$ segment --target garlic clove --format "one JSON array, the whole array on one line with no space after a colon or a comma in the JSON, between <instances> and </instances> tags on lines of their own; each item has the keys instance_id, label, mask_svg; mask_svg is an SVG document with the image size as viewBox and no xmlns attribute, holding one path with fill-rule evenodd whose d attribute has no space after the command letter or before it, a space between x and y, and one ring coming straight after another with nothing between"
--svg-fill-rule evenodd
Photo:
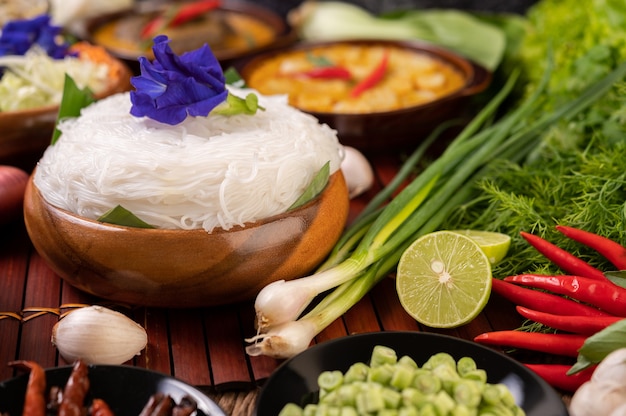
<instances>
[{"instance_id":1,"label":"garlic clove","mask_svg":"<svg viewBox=\"0 0 626 416\"><path fill-rule=\"evenodd\" d=\"M119 365L140 354L147 344L147 334L144 328L124 314L101 306L94 305L75 310L65 316L52 328L52 342L66 361L71 362L81 359L89 364L98 364Z\"/></svg>"},{"instance_id":2,"label":"garlic clove","mask_svg":"<svg viewBox=\"0 0 626 416\"><path fill-rule=\"evenodd\" d=\"M344 146L344 157L341 163L341 169L347 184L350 198L354 198L370 189L374 182L374 173L370 163L367 159L361 152L354 148L349 146Z\"/></svg>"}]
</instances>

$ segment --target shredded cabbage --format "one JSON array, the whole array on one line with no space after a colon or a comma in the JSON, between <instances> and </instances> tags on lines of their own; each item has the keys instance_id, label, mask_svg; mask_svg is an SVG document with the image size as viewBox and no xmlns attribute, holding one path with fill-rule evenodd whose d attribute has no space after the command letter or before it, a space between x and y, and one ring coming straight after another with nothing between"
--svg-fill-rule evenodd
<instances>
[{"instance_id":1,"label":"shredded cabbage","mask_svg":"<svg viewBox=\"0 0 626 416\"><path fill-rule=\"evenodd\" d=\"M57 104L61 102L65 77L66 73L73 78L77 85L81 88L87 87L95 93L102 91L106 87L109 67L105 64L89 61L70 56L60 60L56 60L50 57L40 48L33 47L23 56L12 55L0 57L0 67L4 67L4 74L0 80L0 111L13 111Z\"/></svg>"}]
</instances>

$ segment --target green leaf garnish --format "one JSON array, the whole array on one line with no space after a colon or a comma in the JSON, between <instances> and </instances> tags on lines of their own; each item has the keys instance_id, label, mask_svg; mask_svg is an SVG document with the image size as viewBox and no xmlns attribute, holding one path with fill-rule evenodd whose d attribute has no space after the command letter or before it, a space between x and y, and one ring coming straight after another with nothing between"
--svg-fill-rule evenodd
<instances>
[{"instance_id":1,"label":"green leaf garnish","mask_svg":"<svg viewBox=\"0 0 626 416\"><path fill-rule=\"evenodd\" d=\"M239 73L234 67L230 67L224 72L225 82L226 84L241 88L246 88L247 86L244 80Z\"/></svg>"},{"instance_id":2,"label":"green leaf garnish","mask_svg":"<svg viewBox=\"0 0 626 416\"><path fill-rule=\"evenodd\" d=\"M228 116L240 114L254 115L259 110L263 111L265 110L262 106L258 105L258 96L252 93L248 94L245 98L241 98L229 93L225 102L222 103L216 107L211 111L212 114L216 114Z\"/></svg>"},{"instance_id":3,"label":"green leaf garnish","mask_svg":"<svg viewBox=\"0 0 626 416\"><path fill-rule=\"evenodd\" d=\"M609 354L615 350L626 347L626 318L609 326L586 339L583 345L579 350L577 361L570 369L567 374L571 375L600 362Z\"/></svg>"},{"instance_id":4,"label":"green leaf garnish","mask_svg":"<svg viewBox=\"0 0 626 416\"><path fill-rule=\"evenodd\" d=\"M322 190L326 187L330 174L330 162L326 162L326 164L320 169L311 182L305 190L303 194L291 205L288 210L292 210L305 204L320 194Z\"/></svg>"},{"instance_id":5,"label":"green leaf garnish","mask_svg":"<svg viewBox=\"0 0 626 416\"><path fill-rule=\"evenodd\" d=\"M625 269L620 271L616 271L606 272L605 275L607 278L609 280L613 283L621 287L626 288L626 273Z\"/></svg>"},{"instance_id":6,"label":"green leaf garnish","mask_svg":"<svg viewBox=\"0 0 626 416\"><path fill-rule=\"evenodd\" d=\"M112 224L116 225L132 227L137 228L148 228L153 229L155 227L145 222L129 211L120 205L117 206L108 211L101 216L98 221Z\"/></svg>"},{"instance_id":7,"label":"green leaf garnish","mask_svg":"<svg viewBox=\"0 0 626 416\"><path fill-rule=\"evenodd\" d=\"M315 55L310 52L307 52L306 57L307 61L311 62L315 67L326 67L333 66L334 64L331 60L326 57L322 55L318 56Z\"/></svg>"},{"instance_id":8,"label":"green leaf garnish","mask_svg":"<svg viewBox=\"0 0 626 416\"><path fill-rule=\"evenodd\" d=\"M57 118L57 126L60 120L67 118L75 117L79 116L82 109L95 101L92 91L88 88L80 89L72 78L66 74L65 77L63 94ZM51 141L51 145L54 145L62 133L55 127Z\"/></svg>"}]
</instances>

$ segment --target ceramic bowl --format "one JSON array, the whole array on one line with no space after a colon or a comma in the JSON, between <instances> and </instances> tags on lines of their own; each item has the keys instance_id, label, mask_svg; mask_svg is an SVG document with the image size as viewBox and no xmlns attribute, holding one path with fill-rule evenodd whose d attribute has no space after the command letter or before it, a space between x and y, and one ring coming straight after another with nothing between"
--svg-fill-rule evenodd
<instances>
[{"instance_id":1,"label":"ceramic bowl","mask_svg":"<svg viewBox=\"0 0 626 416\"><path fill-rule=\"evenodd\" d=\"M59 108L58 104L44 107L14 111L0 112L0 164L17 166L30 172L41 157L43 152L50 143ZM121 61L105 53L102 49L89 44L81 53L98 52L104 59L109 66L111 73L109 85L102 91L95 95L97 99L103 98L116 93L130 90L131 86L130 81L131 73L129 68Z\"/></svg>"},{"instance_id":2,"label":"ceramic bowl","mask_svg":"<svg viewBox=\"0 0 626 416\"><path fill-rule=\"evenodd\" d=\"M200 307L234 303L254 298L260 289L272 281L300 277L311 271L324 259L340 236L347 220L349 205L348 193L343 174L339 171L332 174L324 191L309 203L291 211L226 231L143 229L111 225L83 218L48 204L43 198L31 178L26 190L24 204L25 225L34 247L53 270L68 283L82 290L100 297L123 303L160 307Z\"/></svg>"},{"instance_id":3,"label":"ceramic bowl","mask_svg":"<svg viewBox=\"0 0 626 416\"><path fill-rule=\"evenodd\" d=\"M313 42L291 45L261 54L247 60L239 61L237 67L243 79L247 82L262 63L293 51L310 51L314 48L341 45L397 47L421 54L427 55L452 66L461 74L463 82L459 89L433 101L400 109L389 111L350 113L316 112L301 108L335 129L342 144L354 147L366 153L377 153L381 151L395 152L399 149L413 148L432 131L444 121L465 115L469 99L487 88L493 76L487 69L451 51L423 43L412 41L372 40L347 40L343 41Z\"/></svg>"},{"instance_id":4,"label":"ceramic bowl","mask_svg":"<svg viewBox=\"0 0 626 416\"><path fill-rule=\"evenodd\" d=\"M90 383L87 401L96 398L104 400L116 415L139 415L151 396L157 392L169 395L178 404L183 396L191 397L197 404L198 408L195 414L199 416L225 416L225 412L212 400L203 393L194 387L170 376L157 372L130 366L96 365L88 367L88 375ZM22 414L23 405L29 374L23 374L0 383L0 414L17 415ZM47 389L56 386L65 386L72 371L72 365L45 369Z\"/></svg>"},{"instance_id":5,"label":"ceramic bowl","mask_svg":"<svg viewBox=\"0 0 626 416\"><path fill-rule=\"evenodd\" d=\"M321 372L329 370L338 370L344 373L355 362L369 363L374 346L383 345L394 349L399 357L407 354L420 366L436 353L445 352L451 355L457 360L465 356L473 358L478 368L485 369L488 383L505 383L527 416L568 416L567 409L561 397L542 379L523 365L502 353L470 341L450 336L431 333L403 331L365 333L338 338L315 345L282 364L267 380L258 396L255 415L260 416L278 414L284 405L290 402L300 405L315 402L318 389L317 378Z\"/></svg>"},{"instance_id":6,"label":"ceramic bowl","mask_svg":"<svg viewBox=\"0 0 626 416\"><path fill-rule=\"evenodd\" d=\"M239 0L223 0L217 9L209 11L198 18L174 28L165 29L159 32L168 35L172 49L178 54L201 47L204 43L208 43L217 59L227 68L234 60L273 48L290 44L295 41L296 35L284 18L270 9L252 2ZM151 40L153 36L142 39L141 29L151 20L167 9L167 3L151 0L136 3L133 9L98 17L85 22L77 31L78 35L93 43L104 47L113 55L125 61L136 74L139 70L137 59L142 55L152 59ZM182 0L181 5L194 0ZM221 18L211 17L217 15Z\"/></svg>"}]
</instances>

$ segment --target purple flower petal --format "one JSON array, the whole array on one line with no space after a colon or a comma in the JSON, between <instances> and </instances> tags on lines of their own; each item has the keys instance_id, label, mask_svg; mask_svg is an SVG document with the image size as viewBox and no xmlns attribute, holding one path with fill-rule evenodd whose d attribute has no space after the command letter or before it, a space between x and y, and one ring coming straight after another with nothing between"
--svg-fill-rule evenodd
<instances>
[{"instance_id":1,"label":"purple flower petal","mask_svg":"<svg viewBox=\"0 0 626 416\"><path fill-rule=\"evenodd\" d=\"M10 21L2 28L2 32L0 36L0 56L5 55L23 55L34 45L38 45L51 57L55 59L62 59L67 55L68 43L59 41L59 35L61 32L61 27L50 24L50 15L44 14L30 19L16 20Z\"/></svg>"},{"instance_id":2,"label":"purple flower petal","mask_svg":"<svg viewBox=\"0 0 626 416\"><path fill-rule=\"evenodd\" d=\"M141 75L130 79L136 90L131 92L131 100L132 104L131 113L136 116L146 116L158 121L172 125L182 122L188 115L195 116L207 116L211 110L224 101L228 95L225 85L225 78L219 62L207 45L193 51L187 52L178 57L171 49L166 35L160 35L154 38L153 52L156 60L151 62L144 58L140 58Z\"/></svg>"}]
</instances>

